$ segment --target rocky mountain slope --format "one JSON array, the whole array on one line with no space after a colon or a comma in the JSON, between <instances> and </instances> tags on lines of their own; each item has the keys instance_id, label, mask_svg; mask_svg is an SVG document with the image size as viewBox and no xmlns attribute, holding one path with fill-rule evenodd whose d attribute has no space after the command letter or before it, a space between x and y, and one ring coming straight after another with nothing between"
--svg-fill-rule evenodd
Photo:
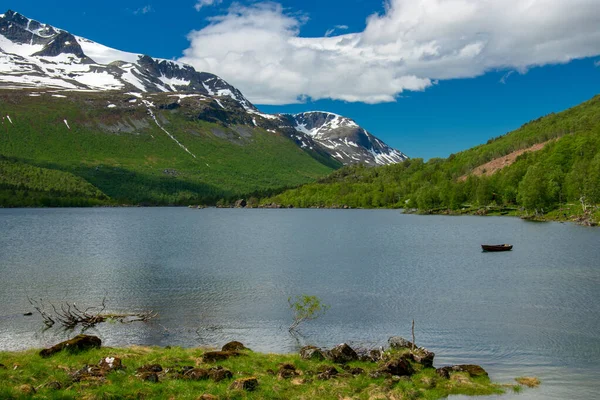
<instances>
[{"instance_id":1,"label":"rocky mountain slope","mask_svg":"<svg viewBox=\"0 0 600 400\"><path fill-rule=\"evenodd\" d=\"M46 24L41 23L10 10L0 16L0 88L16 89L33 88L66 91L118 92L131 94L141 100L130 106L147 108L148 94L169 92L197 96L213 106L205 107L197 118L229 125L233 123L279 133L290 138L305 151L320 159L329 158L344 164L362 163L373 165L383 165L401 162L407 158L404 154L390 147L347 118L330 113L312 112L295 115L272 115L261 113L240 91L217 76L206 72L198 72L193 67L174 61L153 58L149 56L119 51Z\"/></svg>"}]
</instances>

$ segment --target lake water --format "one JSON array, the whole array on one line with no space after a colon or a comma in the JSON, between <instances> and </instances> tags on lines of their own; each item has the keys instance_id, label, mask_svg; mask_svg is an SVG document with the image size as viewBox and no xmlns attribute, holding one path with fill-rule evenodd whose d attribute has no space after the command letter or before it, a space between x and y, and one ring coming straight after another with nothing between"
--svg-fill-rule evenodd
<instances>
[{"instance_id":1,"label":"lake water","mask_svg":"<svg viewBox=\"0 0 600 400\"><path fill-rule=\"evenodd\" d=\"M415 319L417 343L436 352L436 366L460 363L482 364L494 381L509 383L517 376L539 376L543 383L539 389L527 389L520 395L509 394L501 398L570 399L597 399L600 388L600 229L557 223L533 223L507 217L454 217L404 215L394 210L255 210L164 208L99 208L95 209L0 209L0 351L47 346L66 336L54 329L43 333L40 315L26 317L21 314L32 310L26 296L52 303L75 302L81 307L99 305L105 296L109 311L157 311L160 317L149 323L105 324L88 332L99 335L108 346L144 345L219 346L230 340L240 340L255 351L292 352L305 343L328 347L344 341L356 346L383 346L391 335L410 337L411 320ZM287 297L304 293L316 295L331 307L325 315L300 327L301 337L292 337L287 330L291 320ZM482 253L480 243L514 243L513 252Z\"/></svg>"}]
</instances>

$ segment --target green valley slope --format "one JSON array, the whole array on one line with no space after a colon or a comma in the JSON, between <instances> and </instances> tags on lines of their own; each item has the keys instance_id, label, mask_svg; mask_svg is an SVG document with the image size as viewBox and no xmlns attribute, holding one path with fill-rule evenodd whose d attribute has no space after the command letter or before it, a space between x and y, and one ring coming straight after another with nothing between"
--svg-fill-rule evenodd
<instances>
[{"instance_id":1,"label":"green valley slope","mask_svg":"<svg viewBox=\"0 0 600 400\"><path fill-rule=\"evenodd\" d=\"M342 165L321 154L304 151L287 137L248 124L248 116L226 111L215 99L169 94L151 94L142 99L137 95L115 92L61 92L22 90L0 90L0 114L4 116L0 130L0 206L87 205L107 204L156 205L214 204L219 199L231 200L242 197L267 195L284 189L315 181Z\"/></svg>"},{"instance_id":2,"label":"green valley slope","mask_svg":"<svg viewBox=\"0 0 600 400\"><path fill-rule=\"evenodd\" d=\"M526 124L519 129L481 145L443 159L432 159L424 163L422 159L412 159L400 164L373 168L358 166L345 167L319 182L288 191L264 201L299 207L334 207L341 206L375 208L379 207L402 208L417 208L422 212L456 212L477 210L481 213L496 210L541 214L551 210L564 216L577 210L591 213L600 201L600 95L590 100L563 112L546 116ZM477 167L515 152L543 142L547 142L540 150L525 152L490 176Z\"/></svg>"}]
</instances>

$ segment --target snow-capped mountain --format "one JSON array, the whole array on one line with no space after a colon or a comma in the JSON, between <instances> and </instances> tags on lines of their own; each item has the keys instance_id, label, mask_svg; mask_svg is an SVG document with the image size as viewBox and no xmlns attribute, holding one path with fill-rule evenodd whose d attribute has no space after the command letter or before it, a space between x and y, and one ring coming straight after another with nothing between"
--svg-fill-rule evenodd
<instances>
[{"instance_id":1,"label":"snow-capped mountain","mask_svg":"<svg viewBox=\"0 0 600 400\"><path fill-rule=\"evenodd\" d=\"M203 96L214 103L214 109L208 109L197 117L228 124L235 123L260 127L272 131L277 131L290 137L302 148L328 155L344 164L361 163L380 165L401 162L407 158L404 154L389 147L349 119L335 114L320 112L311 112L294 115L275 115L263 114L234 87L216 75L197 71L191 66L181 63L113 49L46 24L41 23L10 10L0 16L0 88L38 88L71 91L115 91L136 93L140 95L163 92L191 93ZM147 103L139 101L140 107Z\"/></svg>"},{"instance_id":2,"label":"snow-capped mountain","mask_svg":"<svg viewBox=\"0 0 600 400\"><path fill-rule=\"evenodd\" d=\"M302 113L288 116L295 129L311 138L322 148L344 164L361 163L376 165L383 165L402 162L408 158L406 155L386 145L350 119L333 113L316 111Z\"/></svg>"},{"instance_id":3,"label":"snow-capped mountain","mask_svg":"<svg viewBox=\"0 0 600 400\"><path fill-rule=\"evenodd\" d=\"M27 18L10 10L0 16L0 82L3 86L12 85L18 87L41 87L77 90L114 90L148 92L191 92L214 96L229 96L246 108L255 110L254 106L235 88L217 76L206 72L198 72L191 66L169 60L155 59L149 56L125 52L110 48L62 30Z\"/></svg>"}]
</instances>

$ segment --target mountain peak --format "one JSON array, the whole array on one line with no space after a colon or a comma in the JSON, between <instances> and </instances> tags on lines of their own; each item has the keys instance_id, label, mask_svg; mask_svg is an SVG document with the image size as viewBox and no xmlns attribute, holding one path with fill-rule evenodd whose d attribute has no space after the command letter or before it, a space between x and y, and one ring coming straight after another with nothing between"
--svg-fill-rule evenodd
<instances>
[{"instance_id":1,"label":"mountain peak","mask_svg":"<svg viewBox=\"0 0 600 400\"><path fill-rule=\"evenodd\" d=\"M0 86L95 91L114 91L142 93L178 92L197 95L214 104L216 108L206 112L225 125L235 121L246 123L273 132L287 135L306 151L324 153L345 164L362 163L374 165L401 162L407 157L375 138L351 119L326 111L313 111L292 115L270 115L261 113L239 90L214 74L196 71L192 66L175 61L155 58L148 55L130 53L111 48L43 23L28 18L9 9L5 14L0 15L0 63L3 67L0 77Z\"/></svg>"}]
</instances>

